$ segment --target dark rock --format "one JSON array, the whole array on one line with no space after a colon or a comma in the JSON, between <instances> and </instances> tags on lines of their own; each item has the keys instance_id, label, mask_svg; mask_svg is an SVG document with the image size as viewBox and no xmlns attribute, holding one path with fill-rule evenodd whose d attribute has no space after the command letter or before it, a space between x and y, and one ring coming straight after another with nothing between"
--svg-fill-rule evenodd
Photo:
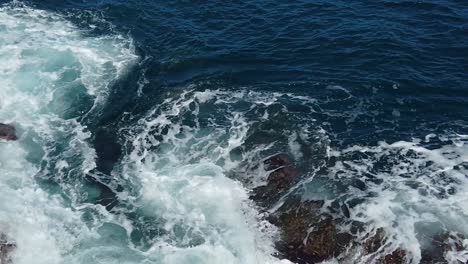
<instances>
[{"instance_id":1,"label":"dark rock","mask_svg":"<svg viewBox=\"0 0 468 264\"><path fill-rule=\"evenodd\" d=\"M269 217L270 222L279 227L282 233L282 240L277 243L277 248L282 256L297 263L315 263L338 256L348 247L353 236L346 233L339 233L336 227L336 222L330 214L322 213L321 209L324 205L324 201L308 201L302 202L300 198L294 197L289 197L279 209L274 214ZM252 199L264 207L268 207L278 202L281 197L287 193L290 189L299 179L299 172L294 168L293 164L287 155L283 154L279 154L271 157L264 161L264 167L266 171L270 171L266 185L257 188L253 190ZM335 209L331 210L341 212L347 217L349 217L349 210L347 206L336 201Z\"/></svg>"},{"instance_id":2,"label":"dark rock","mask_svg":"<svg viewBox=\"0 0 468 264\"><path fill-rule=\"evenodd\" d=\"M349 208L353 208L357 206L358 205L363 204L361 203L365 202L365 199L359 198L353 198L347 201L347 206L348 204Z\"/></svg>"},{"instance_id":3,"label":"dark rock","mask_svg":"<svg viewBox=\"0 0 468 264\"><path fill-rule=\"evenodd\" d=\"M377 252L382 246L385 241L385 233L383 229L382 228L378 228L380 229L377 229L376 234L365 240L364 245L364 249L366 254Z\"/></svg>"},{"instance_id":4,"label":"dark rock","mask_svg":"<svg viewBox=\"0 0 468 264\"><path fill-rule=\"evenodd\" d=\"M110 175L113 169L115 164L120 157L122 153L121 149L121 145L117 141L116 136L111 129L107 129L101 128L95 132L94 148L95 148L97 156L96 165L98 170L106 174Z\"/></svg>"},{"instance_id":5,"label":"dark rock","mask_svg":"<svg viewBox=\"0 0 468 264\"><path fill-rule=\"evenodd\" d=\"M301 201L301 199L290 194L279 208L268 217L269 221L280 229L282 236L280 241L276 243L279 258L285 258L299 264L317 263L334 258L342 263L351 263L349 260L365 256L370 257L365 263L390 264L407 263L408 253L403 249L397 248L385 256L382 252L388 252L389 247L387 235L382 227L378 229L362 241L357 241L355 237L364 232L366 223L357 222L350 219L350 209L362 203L365 199L357 198L345 201L336 200L328 204L325 209L325 201ZM261 206L268 207L279 202L284 196L299 180L299 172L294 168L293 164L287 155L281 154L269 158L264 161L264 167L270 173L267 179L267 184L254 189L251 198ZM422 259L420 263L428 264L439 263L448 263L445 259L445 254L450 251L460 252L465 250L463 243L464 237L459 234L446 232L434 237L430 248L422 249ZM367 190L366 183L361 180L356 180L350 184L360 190ZM350 233L340 232L337 226L347 225ZM377 196L377 193L369 193L369 197Z\"/></svg>"},{"instance_id":6,"label":"dark rock","mask_svg":"<svg viewBox=\"0 0 468 264\"><path fill-rule=\"evenodd\" d=\"M376 230L376 234L367 239L364 243L364 248L365 254L371 254L377 252L385 244L386 240L386 236L385 231L381 228ZM396 264L405 263L406 257L406 251L401 249L397 249L391 253L377 259L374 263L383 264Z\"/></svg>"},{"instance_id":7,"label":"dark rock","mask_svg":"<svg viewBox=\"0 0 468 264\"><path fill-rule=\"evenodd\" d=\"M332 213L335 214L340 214L340 213L346 217L346 218L350 218L350 212L348 207L346 203L338 200L339 199L337 199L332 202L329 204L331 205L326 208Z\"/></svg>"},{"instance_id":8,"label":"dark rock","mask_svg":"<svg viewBox=\"0 0 468 264\"><path fill-rule=\"evenodd\" d=\"M327 207L327 208L330 212L335 214L339 213L340 209L341 211L341 206L340 201L336 200L335 200L330 203L330 206Z\"/></svg>"},{"instance_id":9,"label":"dark rock","mask_svg":"<svg viewBox=\"0 0 468 264\"><path fill-rule=\"evenodd\" d=\"M431 245L427 248L423 249L421 253L422 257L421 263L427 264L432 263L448 263L445 258L445 254L450 251L454 251L459 252L465 250L463 244L463 240L466 238L461 234L448 232L444 232L433 237L431 241Z\"/></svg>"},{"instance_id":10,"label":"dark rock","mask_svg":"<svg viewBox=\"0 0 468 264\"><path fill-rule=\"evenodd\" d=\"M362 191L363 191L366 189L366 185L365 184L362 180L358 179L354 179L356 180L352 181L351 185L356 188Z\"/></svg>"},{"instance_id":11,"label":"dark rock","mask_svg":"<svg viewBox=\"0 0 468 264\"><path fill-rule=\"evenodd\" d=\"M404 250L398 249L387 255L377 261L377 263L382 264L398 264L405 263L406 257L406 253Z\"/></svg>"},{"instance_id":12,"label":"dark rock","mask_svg":"<svg viewBox=\"0 0 468 264\"><path fill-rule=\"evenodd\" d=\"M271 171L267 179L267 183L266 185L255 188L251 197L253 200L265 207L267 207L275 202L290 189L296 181L299 173L294 167L288 156L283 154L279 154L269 158L264 161L264 166L267 171Z\"/></svg>"},{"instance_id":13,"label":"dark rock","mask_svg":"<svg viewBox=\"0 0 468 264\"><path fill-rule=\"evenodd\" d=\"M277 154L272 156L268 158L263 161L265 170L270 171L270 170L274 170L279 168L292 165L292 162L288 155L281 153L282 154Z\"/></svg>"},{"instance_id":14,"label":"dark rock","mask_svg":"<svg viewBox=\"0 0 468 264\"><path fill-rule=\"evenodd\" d=\"M346 216L344 217L350 218L350 212L348 207L344 202L341 206L342 213Z\"/></svg>"},{"instance_id":15,"label":"dark rock","mask_svg":"<svg viewBox=\"0 0 468 264\"><path fill-rule=\"evenodd\" d=\"M16 247L17 246L13 243L9 242L6 238L6 236L0 233L0 264L7 264L11 263L11 253Z\"/></svg>"},{"instance_id":16,"label":"dark rock","mask_svg":"<svg viewBox=\"0 0 468 264\"><path fill-rule=\"evenodd\" d=\"M363 224L350 220L350 208L362 202L362 199L348 202L336 200L332 202L325 208L325 201L302 201L299 197L289 196L284 202L274 213L270 215L268 220L280 229L282 236L281 241L276 243L280 256L299 264L317 263L329 259L336 258L344 261L363 247L365 255L377 253L372 263L389 264L404 263L406 259L406 254L405 250L398 249L387 255L381 257L378 253L384 247L387 238L383 229L378 229L376 233L362 242L356 241L354 236L363 231ZM269 158L264 161L264 167L270 173L267 179L267 184L254 189L251 198L263 207L269 207L279 201L294 185L299 179L299 173L295 168L287 155L281 154ZM365 182L357 179L352 185L361 190L366 190ZM350 233L340 232L337 226L342 224L350 224Z\"/></svg>"},{"instance_id":17,"label":"dark rock","mask_svg":"<svg viewBox=\"0 0 468 264\"><path fill-rule=\"evenodd\" d=\"M0 139L7 140L17 140L16 131L15 127L14 127L10 125L0 123Z\"/></svg>"},{"instance_id":18,"label":"dark rock","mask_svg":"<svg viewBox=\"0 0 468 264\"><path fill-rule=\"evenodd\" d=\"M315 263L338 256L342 252L344 251L351 240L352 236L345 233L338 233L335 221L330 215L320 213L320 209L323 205L323 201L310 201L302 202L298 199L292 198L285 203L272 218L271 222L279 227L282 231L282 240L277 246L280 252L282 252L286 258L294 262L301 263Z\"/></svg>"}]
</instances>

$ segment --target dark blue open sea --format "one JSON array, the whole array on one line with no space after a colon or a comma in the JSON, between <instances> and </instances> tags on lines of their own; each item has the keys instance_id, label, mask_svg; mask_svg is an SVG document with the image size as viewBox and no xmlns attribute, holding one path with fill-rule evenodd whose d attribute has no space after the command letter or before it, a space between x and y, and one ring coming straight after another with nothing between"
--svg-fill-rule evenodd
<instances>
[{"instance_id":1,"label":"dark blue open sea","mask_svg":"<svg viewBox=\"0 0 468 264\"><path fill-rule=\"evenodd\" d=\"M12 264L201 264L354 263L468 263L468 0L293 0L289 1L137 0L0 0L0 123L14 124L20 140L0 143L0 240L14 245L7 256ZM296 254L296 248L282 246L291 232L298 237L297 252L315 243L325 245L329 239L317 240L318 229L312 222L305 230L285 228L270 218L288 211L288 200L321 201L317 212L335 220L332 229L353 237L346 250L335 251L319 259L316 251ZM297 172L287 187L261 203L252 194L271 179L264 161L279 153L287 156ZM380 235L370 251L367 240ZM0 251L0 262L7 262Z\"/></svg>"}]
</instances>

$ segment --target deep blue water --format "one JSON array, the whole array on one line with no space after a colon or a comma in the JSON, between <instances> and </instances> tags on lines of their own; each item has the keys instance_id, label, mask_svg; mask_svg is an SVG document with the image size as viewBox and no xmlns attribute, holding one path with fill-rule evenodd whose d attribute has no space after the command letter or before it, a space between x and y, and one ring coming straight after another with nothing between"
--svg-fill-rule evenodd
<instances>
[{"instance_id":1,"label":"deep blue water","mask_svg":"<svg viewBox=\"0 0 468 264\"><path fill-rule=\"evenodd\" d=\"M237 220L236 207L229 204L189 203L183 199L196 191L184 187L193 175L222 175L223 181L211 187L231 197L208 195L206 199L248 200L244 196L262 180L253 164L277 152L287 152L303 174L289 195L299 195L306 199L339 200L351 208L351 218L375 228L383 227L392 237L392 243L410 252L408 262L418 263L428 237L442 230L468 235L468 209L465 205L468 181L468 1L449 0L289 1L133 1L40 0L12 2L0 1L14 12L24 6L48 13L17 27L27 31L29 23L48 24L53 14L71 23L80 36L75 45L91 45L107 52L121 42L99 43L101 37L118 35L124 40L122 46L132 54L123 74L117 74L115 58L126 57L118 52L105 54L102 68L90 71L103 76L106 89L103 103L93 107L93 95L86 94L89 84L85 81L63 92L55 92L49 111L67 122L76 121L89 136L84 139L91 152L66 152L78 145L66 128L76 125L49 122L64 135L54 140L37 125L21 125L21 114L0 113L0 117L18 122L29 162L38 168L32 177L46 194L59 194L65 207L77 211L88 227L102 235L102 240L92 240L92 245L115 244L106 258L88 252L87 240L75 239L69 247L56 249L58 257L47 263L207 263L206 257L220 264L218 248L189 252L182 251L191 247L222 245L230 253L226 263L254 263L248 243L243 247L223 236L225 230L240 230L241 237L252 235ZM80 53L64 44L64 55L50 62L58 67L43 72L59 72L60 83L80 82L84 67ZM198 226L190 214L196 212L213 222ZM224 209L231 220L223 222L217 212ZM10 30L7 20L1 20L0 30ZM45 60L55 51L45 51L39 58ZM231 194L237 183L246 190ZM79 70L73 73L59 70L76 66ZM87 156L96 162L95 166L86 167ZM26 34L15 43L29 41ZM245 215L257 210L241 208ZM8 46L0 39L0 51ZM28 47L38 54L33 41ZM468 258L467 248L459 259ZM171 182L171 174L177 175L177 182ZM105 215L94 205L103 205ZM192 200L207 194L201 191ZM254 247L254 252L270 251ZM28 262L19 256L18 264ZM20 57L31 56L24 50ZM30 78L27 73L17 78Z\"/></svg>"},{"instance_id":2,"label":"deep blue water","mask_svg":"<svg viewBox=\"0 0 468 264\"><path fill-rule=\"evenodd\" d=\"M290 92L317 97L326 97L325 87L332 85L342 86L356 97L355 101L367 101L363 106L369 111L377 110L382 112L380 119L388 119L392 124L377 120L371 124L364 122L353 129L354 136L374 136L376 129L400 127L388 137L419 136L432 130L438 124L445 123L443 129L451 129L462 134L465 129L455 124L466 122L468 93L466 82L468 78L467 30L468 4L464 1L295 1L284 3L265 1L219 3L214 1L39 1L33 2L36 7L63 13L79 10L97 13L121 32L128 34L134 39L138 55L143 59L121 87L115 89L117 101L121 98L129 103L117 111L131 109L140 98L134 98L138 87L136 76L143 75L148 81L142 88L149 101L154 100L164 91L195 83L210 81L218 83L227 89L247 86L251 89L260 90ZM355 102L329 107L337 111L348 112ZM103 25L92 33L99 34L105 33L108 25ZM86 17L78 16L74 22L87 24ZM402 114L397 118L390 115L393 109L399 110Z\"/></svg>"}]
</instances>

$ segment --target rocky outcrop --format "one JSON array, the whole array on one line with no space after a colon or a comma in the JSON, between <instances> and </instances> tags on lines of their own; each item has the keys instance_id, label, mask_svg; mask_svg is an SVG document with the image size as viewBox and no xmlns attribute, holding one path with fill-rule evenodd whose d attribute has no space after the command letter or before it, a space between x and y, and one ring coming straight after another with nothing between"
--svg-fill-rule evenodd
<instances>
[{"instance_id":1,"label":"rocky outcrop","mask_svg":"<svg viewBox=\"0 0 468 264\"><path fill-rule=\"evenodd\" d=\"M365 230L365 223L354 221L350 218L352 207L337 200L325 202L321 200L313 201L304 201L299 197L288 193L299 180L300 173L295 167L287 155L281 154L269 158L263 161L264 168L269 172L266 185L253 189L251 198L261 206L272 211L267 219L281 230L281 240L277 242L276 246L279 252L280 256L300 264L318 263L330 259L336 258L340 263L393 264L407 263L410 259L407 251L401 248L396 248L385 254L382 252L388 252L391 245L384 229L380 228L362 239L357 239ZM462 254L466 249L463 243L465 238L461 235L451 232L447 232L436 236L432 240L432 246L422 250L422 258L421 263L425 264L442 263L448 263L446 259L447 254ZM348 227L346 232L339 229L344 225ZM280 204L279 208L272 210L272 206ZM365 190L363 183L357 186Z\"/></svg>"},{"instance_id":2,"label":"rocky outcrop","mask_svg":"<svg viewBox=\"0 0 468 264\"><path fill-rule=\"evenodd\" d=\"M11 125L4 124L0 123L0 139L7 140L16 140L18 139L16 135L16 128Z\"/></svg>"},{"instance_id":3,"label":"rocky outcrop","mask_svg":"<svg viewBox=\"0 0 468 264\"><path fill-rule=\"evenodd\" d=\"M269 216L269 221L280 228L282 232L282 239L276 245L281 255L285 258L297 263L315 263L338 256L344 251L351 240L352 236L346 233L341 233L337 230L335 220L331 215L321 212L325 201L302 201L297 197L288 197L281 207ZM269 174L266 185L254 188L251 198L263 207L267 208L276 203L298 182L300 174L288 156L284 154L279 154L266 159L263 164L265 169Z\"/></svg>"},{"instance_id":4,"label":"rocky outcrop","mask_svg":"<svg viewBox=\"0 0 468 264\"><path fill-rule=\"evenodd\" d=\"M283 236L281 241L277 245L278 250L282 252L285 258L289 259L297 263L315 263L338 256L345 251L352 238L351 234L345 233L341 233L337 230L335 221L330 215L319 212L323 205L323 201L309 201L303 202L299 199L289 199L276 213L271 216L270 221L277 226L281 228Z\"/></svg>"},{"instance_id":5,"label":"rocky outcrop","mask_svg":"<svg viewBox=\"0 0 468 264\"><path fill-rule=\"evenodd\" d=\"M353 233L344 232L339 230L338 226L343 223L343 219L334 217L326 212L323 201L302 201L297 198L292 198L285 202L275 213L270 216L270 222L281 228L282 234L282 239L277 245L277 249L282 253L284 257L296 263L302 264L317 263L328 259L337 258L344 262L359 250L362 250L362 255L372 255L376 253L376 256L370 259L369 263L384 264L398 264L405 263L407 253L403 250L398 248L386 255L382 256L378 253L385 245L387 239L383 229L378 229L376 234L360 242L357 240L355 235L361 228L360 224L351 222Z\"/></svg>"}]
</instances>

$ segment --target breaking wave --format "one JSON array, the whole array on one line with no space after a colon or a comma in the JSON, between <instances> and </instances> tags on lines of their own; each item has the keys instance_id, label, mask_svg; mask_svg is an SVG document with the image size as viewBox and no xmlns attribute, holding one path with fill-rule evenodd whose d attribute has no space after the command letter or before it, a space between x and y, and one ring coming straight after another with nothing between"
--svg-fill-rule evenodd
<instances>
[{"instance_id":1,"label":"breaking wave","mask_svg":"<svg viewBox=\"0 0 468 264\"><path fill-rule=\"evenodd\" d=\"M0 230L18 245L13 255L13 263L91 263L80 259L84 251L98 241L106 240L105 235L99 233L105 222L98 218L113 218L99 207L82 203L88 194L81 188L84 184L84 175L95 167L95 152L89 143L91 133L83 123L88 116L97 115L105 102L107 93L114 82L122 76L137 59L130 39L118 34L103 36L91 36L86 29L79 29L59 14L36 9L17 2L13 2L0 7L0 107L0 122L15 124L21 140L13 143L0 143L0 192L2 196L0 204ZM92 211L93 217L87 216Z\"/></svg>"}]
</instances>

